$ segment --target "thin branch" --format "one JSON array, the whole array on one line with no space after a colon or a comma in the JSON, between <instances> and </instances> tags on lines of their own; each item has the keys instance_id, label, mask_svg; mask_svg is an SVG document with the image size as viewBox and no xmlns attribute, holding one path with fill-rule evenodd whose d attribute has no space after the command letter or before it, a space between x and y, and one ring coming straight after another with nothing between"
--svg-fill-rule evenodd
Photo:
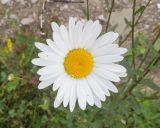
<instances>
[{"instance_id":1,"label":"thin branch","mask_svg":"<svg viewBox=\"0 0 160 128\"><path fill-rule=\"evenodd\" d=\"M152 60L146 67L142 76L140 77L139 78L137 81L129 86L126 86L128 87L124 90L123 94L122 99L126 99L127 95L127 91L129 93L131 93L135 86L136 88L137 84L139 84L147 74L151 71L151 67L156 65L160 59L160 50L159 53L158 57L156 57L153 59Z\"/></svg>"},{"instance_id":2,"label":"thin branch","mask_svg":"<svg viewBox=\"0 0 160 128\"><path fill-rule=\"evenodd\" d=\"M87 20L91 19L90 18L89 7L89 0L87 0Z\"/></svg>"},{"instance_id":3,"label":"thin branch","mask_svg":"<svg viewBox=\"0 0 160 128\"><path fill-rule=\"evenodd\" d=\"M142 60L139 66L138 67L138 71L140 69L145 61L151 50L151 47L149 47L146 52L145 55ZM160 35L160 29L159 32L153 41L151 45L152 46L155 44Z\"/></svg>"},{"instance_id":4,"label":"thin branch","mask_svg":"<svg viewBox=\"0 0 160 128\"><path fill-rule=\"evenodd\" d=\"M42 6L42 8L40 16L40 25L41 35L45 35L43 28L44 21L43 16L43 14L45 10L46 0L44 0Z\"/></svg>"},{"instance_id":5,"label":"thin branch","mask_svg":"<svg viewBox=\"0 0 160 128\"><path fill-rule=\"evenodd\" d=\"M149 0L145 7L138 17L135 23L135 27L139 22L139 21L141 18L144 12L149 5L152 0ZM119 42L119 46L121 46L128 38L132 32L132 30L131 30L122 41Z\"/></svg>"},{"instance_id":6,"label":"thin branch","mask_svg":"<svg viewBox=\"0 0 160 128\"><path fill-rule=\"evenodd\" d=\"M107 33L109 25L111 16L112 15L112 11L114 6L115 0L112 0L111 9L110 7L108 19L107 21L106 28L105 32L106 31Z\"/></svg>"},{"instance_id":7,"label":"thin branch","mask_svg":"<svg viewBox=\"0 0 160 128\"><path fill-rule=\"evenodd\" d=\"M135 70L135 50L134 39L134 35L135 21L135 15L133 14L135 14L136 0L133 1L132 15L132 62L134 70Z\"/></svg>"}]
</instances>

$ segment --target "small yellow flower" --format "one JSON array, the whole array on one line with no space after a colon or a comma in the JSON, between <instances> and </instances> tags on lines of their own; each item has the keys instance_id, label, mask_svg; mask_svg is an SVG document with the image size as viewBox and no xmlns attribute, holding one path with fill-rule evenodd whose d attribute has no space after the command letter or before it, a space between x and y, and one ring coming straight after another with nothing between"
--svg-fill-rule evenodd
<instances>
[{"instance_id":1,"label":"small yellow flower","mask_svg":"<svg viewBox=\"0 0 160 128\"><path fill-rule=\"evenodd\" d=\"M13 50L12 42L10 38L9 37L6 41L7 47L8 52L12 52Z\"/></svg>"}]
</instances>

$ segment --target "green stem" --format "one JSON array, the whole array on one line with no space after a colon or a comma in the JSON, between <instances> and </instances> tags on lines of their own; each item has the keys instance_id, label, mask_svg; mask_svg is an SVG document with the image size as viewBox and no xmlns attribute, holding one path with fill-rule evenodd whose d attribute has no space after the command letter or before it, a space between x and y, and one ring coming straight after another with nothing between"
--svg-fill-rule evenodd
<instances>
[{"instance_id":1,"label":"green stem","mask_svg":"<svg viewBox=\"0 0 160 128\"><path fill-rule=\"evenodd\" d=\"M135 50L134 39L134 35L135 21L135 14L134 16L136 4L136 0L133 1L132 15L132 62L134 70L135 70Z\"/></svg>"},{"instance_id":2,"label":"green stem","mask_svg":"<svg viewBox=\"0 0 160 128\"><path fill-rule=\"evenodd\" d=\"M141 18L144 12L149 5L152 0L149 0L145 7L138 17L135 23L135 27L139 22L139 21ZM119 42L119 46L121 46L128 38L132 32L132 29L123 40Z\"/></svg>"},{"instance_id":3,"label":"green stem","mask_svg":"<svg viewBox=\"0 0 160 128\"><path fill-rule=\"evenodd\" d=\"M111 16L112 15L112 11L114 6L115 0L112 0L111 9L110 7L108 19L107 21L106 28L105 32L106 31L107 33L109 25Z\"/></svg>"},{"instance_id":4,"label":"green stem","mask_svg":"<svg viewBox=\"0 0 160 128\"><path fill-rule=\"evenodd\" d=\"M150 71L151 67L157 64L160 59L160 54L159 55L159 56L154 58L146 67L142 76L140 77L139 78L135 83L131 84L128 86L127 87L126 89L125 87L123 94L122 99L126 99L127 95L127 93L131 93L135 86L136 88L137 84L139 84L143 79ZM158 52L160 53L160 51Z\"/></svg>"},{"instance_id":5,"label":"green stem","mask_svg":"<svg viewBox=\"0 0 160 128\"><path fill-rule=\"evenodd\" d=\"M0 64L1 62L4 66L5 65L6 68L9 69L9 67L5 60L4 61L3 57L0 56Z\"/></svg>"},{"instance_id":6,"label":"green stem","mask_svg":"<svg viewBox=\"0 0 160 128\"><path fill-rule=\"evenodd\" d=\"M151 50L151 46L153 46L156 42L158 39L160 35L160 29L159 32L151 44L151 45L147 50L144 57L143 58L139 66L138 67L138 71L140 69L145 61Z\"/></svg>"},{"instance_id":7,"label":"green stem","mask_svg":"<svg viewBox=\"0 0 160 128\"><path fill-rule=\"evenodd\" d=\"M91 19L90 18L89 7L89 0L87 0L87 20Z\"/></svg>"}]
</instances>

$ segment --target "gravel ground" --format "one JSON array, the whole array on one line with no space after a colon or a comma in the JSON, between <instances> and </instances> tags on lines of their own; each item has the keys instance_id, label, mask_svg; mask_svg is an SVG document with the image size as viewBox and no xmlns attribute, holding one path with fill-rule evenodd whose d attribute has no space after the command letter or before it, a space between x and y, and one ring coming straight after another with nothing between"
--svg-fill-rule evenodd
<instances>
[{"instance_id":1,"label":"gravel ground","mask_svg":"<svg viewBox=\"0 0 160 128\"><path fill-rule=\"evenodd\" d=\"M19 28L27 25L30 26L34 25L33 31L41 30L40 29L40 20L41 14L43 14L44 22L44 28L48 27L48 26L51 21L58 20L62 22L67 23L69 17L71 16L83 18L85 19L85 3L72 3L58 2L54 2L54 0L46 0L44 9L41 8L43 8L44 0L1 0L0 5L0 35L5 38L12 35L13 37L14 32L18 30ZM151 4L150 5L145 12L137 28L137 31L145 31L148 35L152 34L153 30L154 29L156 25L160 24L160 8L158 8L158 4L160 4L160 0L152 0ZM105 0L89 0L90 4L89 5L91 17L93 19L100 19L102 22L102 24L105 24L106 20L107 15L108 17L107 8L107 4L105 4ZM122 18L126 16L130 21L131 17L131 11L132 3L128 0L115 0L115 6L113 10L113 16L111 19L118 22L117 17L120 12ZM137 7L147 3L148 0L137 1ZM84 1L82 0L75 0L75 2L80 1ZM120 26L123 26L123 23L120 23ZM113 25L112 22L111 25ZM114 16L115 13L115 18Z\"/></svg>"}]
</instances>

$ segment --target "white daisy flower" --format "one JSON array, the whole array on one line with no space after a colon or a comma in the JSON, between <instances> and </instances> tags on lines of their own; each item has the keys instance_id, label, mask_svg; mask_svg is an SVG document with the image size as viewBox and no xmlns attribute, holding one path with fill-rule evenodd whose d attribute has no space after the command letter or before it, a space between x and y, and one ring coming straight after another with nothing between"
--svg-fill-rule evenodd
<instances>
[{"instance_id":1,"label":"white daisy flower","mask_svg":"<svg viewBox=\"0 0 160 128\"><path fill-rule=\"evenodd\" d=\"M69 105L70 111L73 111L75 107L76 101L78 101L79 107L83 110L85 110L87 103L92 106L95 105L100 108L102 106L101 101L106 101L106 96L110 96L110 91L116 93L118 92L117 87L111 82L119 82L121 77L126 77L126 69L122 66L114 63L124 60L122 54L127 52L127 48L121 48L114 42L118 37L118 33L109 32L101 36L99 36L101 32L102 28L98 20L94 21L90 20L86 22L78 21L74 18L70 18L68 28L63 25L59 26L54 21L51 25L53 32L53 39L46 39L47 45L40 43L35 43L35 46L42 51L38 54L39 58L32 59L32 63L38 66L43 66L37 72L40 76L39 80L41 81L37 88L42 89L52 85L54 91L58 90L57 95L54 102L54 107L57 108L63 101L63 106L66 107Z\"/></svg>"}]
</instances>

